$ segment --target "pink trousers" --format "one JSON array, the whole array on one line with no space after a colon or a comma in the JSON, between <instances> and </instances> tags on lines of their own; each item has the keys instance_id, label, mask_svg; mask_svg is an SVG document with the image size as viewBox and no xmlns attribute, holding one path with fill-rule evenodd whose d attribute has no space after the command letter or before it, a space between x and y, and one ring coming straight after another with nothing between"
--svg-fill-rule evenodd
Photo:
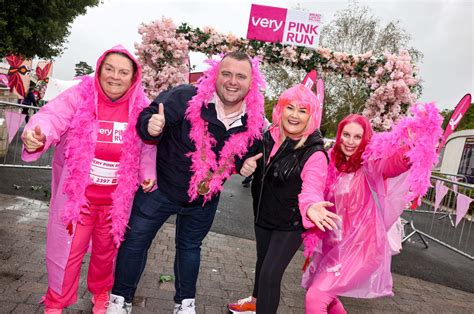
<instances>
[{"instance_id":1,"label":"pink trousers","mask_svg":"<svg viewBox=\"0 0 474 314\"><path fill-rule=\"evenodd\" d=\"M81 213L82 223L77 224L70 252L65 271L65 275L62 289L63 293L61 296L48 287L44 302L46 308L63 308L75 303L77 300L77 294L82 261L92 239L92 247L87 279L88 289L92 294L97 294L102 292L111 290L113 283L114 266L117 249L110 233L111 225L107 218L108 217L111 206L107 206L90 205Z\"/></svg>"},{"instance_id":2,"label":"pink trousers","mask_svg":"<svg viewBox=\"0 0 474 314\"><path fill-rule=\"evenodd\" d=\"M345 314L347 313L344 308L343 305L337 297L338 296L319 290L315 286L310 286L306 294L305 301L306 314L319 314L323 313L336 314Z\"/></svg>"}]
</instances>

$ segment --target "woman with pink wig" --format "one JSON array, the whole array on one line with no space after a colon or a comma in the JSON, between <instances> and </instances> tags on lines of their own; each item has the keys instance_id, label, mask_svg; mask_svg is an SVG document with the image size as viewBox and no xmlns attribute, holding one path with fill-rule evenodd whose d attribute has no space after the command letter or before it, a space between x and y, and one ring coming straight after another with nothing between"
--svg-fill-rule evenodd
<instances>
[{"instance_id":1,"label":"woman with pink wig","mask_svg":"<svg viewBox=\"0 0 474 314\"><path fill-rule=\"evenodd\" d=\"M329 152L330 160L324 196L326 200L335 204L330 210L343 219L337 230L330 231L319 228L322 220L314 219L304 227L310 230L304 233L305 254L307 258L303 280L303 286L308 289L305 302L307 313L345 313L345 308L336 296L345 296L361 298L372 298L393 295L390 269L391 255L398 252L401 247L401 225L397 224L399 217L409 201L425 193L429 184L431 169L437 161L436 146L441 133L441 118L434 104L416 105L411 108L412 115L402 119L391 131L374 135L369 120L361 115L351 114L339 123L334 148ZM393 247L390 237L398 233L398 245Z\"/></svg>"},{"instance_id":2,"label":"woman with pink wig","mask_svg":"<svg viewBox=\"0 0 474 314\"><path fill-rule=\"evenodd\" d=\"M323 139L319 130L322 105L314 93L303 85L299 84L287 90L280 96L273 113L273 124L265 134L257 155L247 158L240 172L244 177L254 173L252 188L257 254L254 289L252 296L228 305L229 310L234 313L250 312L267 313L276 313L279 304L281 281L286 268L302 243L301 235L304 229L304 221L316 216L328 217L328 222L324 224L329 230L337 226L330 217L338 217L324 208L333 204L323 201L323 194L327 171L328 159L323 147Z\"/></svg>"}]
</instances>

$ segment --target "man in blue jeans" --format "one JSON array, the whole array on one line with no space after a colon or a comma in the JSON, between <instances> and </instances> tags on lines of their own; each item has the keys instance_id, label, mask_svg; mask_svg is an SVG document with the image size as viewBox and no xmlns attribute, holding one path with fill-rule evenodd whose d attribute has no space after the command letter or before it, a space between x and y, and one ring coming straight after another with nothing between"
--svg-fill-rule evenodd
<instances>
[{"instance_id":1,"label":"man in blue jeans","mask_svg":"<svg viewBox=\"0 0 474 314\"><path fill-rule=\"evenodd\" d=\"M240 163L243 156L251 151L255 140L261 138L264 118L264 100L261 91L265 84L258 68L258 61L241 52L230 52L219 61L209 60L210 67L204 74L197 87L189 85L181 85L161 93L150 106L142 111L136 125L138 133L143 140L157 140L156 168L158 189L150 193L145 193L140 189L136 194L129 223L130 228L118 253L114 285L107 313L129 313L135 292L146 263L148 250L157 232L170 215L176 214L176 252L174 264L175 280L175 313L195 313L195 302L196 284L199 270L201 243L211 228L223 183L235 171L236 163Z\"/></svg>"}]
</instances>

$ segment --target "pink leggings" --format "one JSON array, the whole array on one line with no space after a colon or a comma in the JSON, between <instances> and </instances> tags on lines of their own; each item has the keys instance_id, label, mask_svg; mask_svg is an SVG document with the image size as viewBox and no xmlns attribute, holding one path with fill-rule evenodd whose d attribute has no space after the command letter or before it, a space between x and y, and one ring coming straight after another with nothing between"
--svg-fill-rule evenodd
<instances>
[{"instance_id":1,"label":"pink leggings","mask_svg":"<svg viewBox=\"0 0 474 314\"><path fill-rule=\"evenodd\" d=\"M113 284L113 280L114 260L117 253L117 249L110 233L111 225L108 217L111 206L103 206L91 205L86 209L87 213L81 213L82 223L77 224L72 244L65 271L61 295L49 288L45 296L44 303L47 308L64 308L76 302L81 267L83 258L89 247L90 242L92 238L92 248L88 272L87 282L89 291L93 294L97 294L111 289Z\"/></svg>"},{"instance_id":2,"label":"pink leggings","mask_svg":"<svg viewBox=\"0 0 474 314\"><path fill-rule=\"evenodd\" d=\"M306 314L319 314L323 313L336 314L345 314L347 313L344 308L343 305L337 297L336 295L330 294L326 292L319 290L311 285L306 294L305 302Z\"/></svg>"}]
</instances>

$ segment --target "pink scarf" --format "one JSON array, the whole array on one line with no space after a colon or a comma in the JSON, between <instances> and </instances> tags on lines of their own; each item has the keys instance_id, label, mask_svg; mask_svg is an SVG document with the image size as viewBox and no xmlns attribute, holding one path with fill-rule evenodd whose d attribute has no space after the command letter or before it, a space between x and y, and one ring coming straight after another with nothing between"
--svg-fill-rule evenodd
<instances>
[{"instance_id":1,"label":"pink scarf","mask_svg":"<svg viewBox=\"0 0 474 314\"><path fill-rule=\"evenodd\" d=\"M248 147L252 145L254 140L262 138L262 131L264 119L264 98L260 90L265 89L265 82L259 70L259 60L255 57L252 61L252 84L250 90L245 98L246 106L246 113L248 117L247 124L247 130L243 132L233 134L226 142L220 153L219 160L216 160L216 155L211 148L216 144L216 140L210 135L207 128L207 124L201 117L201 109L203 105L207 107L215 92L215 84L219 67L219 61L211 60L205 61L211 66L201 78L198 83L198 93L189 101L189 105L186 111L186 118L190 121L191 127L190 138L195 145L196 151L188 154L192 161L191 171L193 172L188 191L191 202L199 197L198 186L204 180L208 181L209 192L204 195L204 202L209 201L214 195L219 193L222 189L223 182L232 174L235 168L234 157L241 158L248 151ZM212 172L211 176L208 175Z\"/></svg>"}]
</instances>

